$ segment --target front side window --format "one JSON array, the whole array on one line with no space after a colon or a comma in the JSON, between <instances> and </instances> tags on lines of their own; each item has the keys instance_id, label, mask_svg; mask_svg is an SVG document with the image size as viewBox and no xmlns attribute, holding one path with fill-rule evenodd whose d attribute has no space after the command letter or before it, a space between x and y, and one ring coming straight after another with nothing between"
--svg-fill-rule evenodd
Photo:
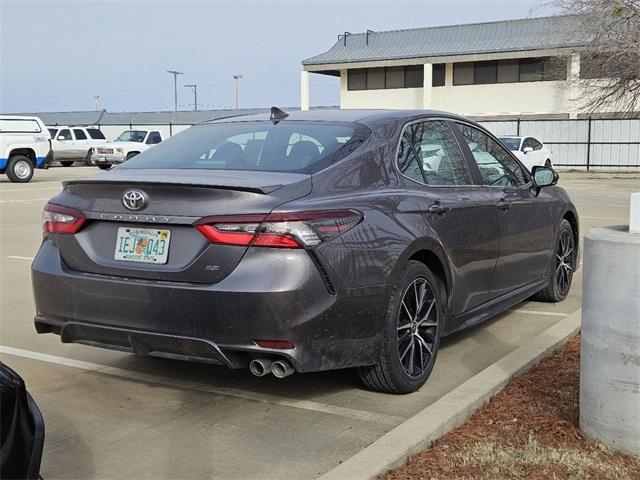
<instances>
[{"instance_id":1,"label":"front side window","mask_svg":"<svg viewBox=\"0 0 640 480\"><path fill-rule=\"evenodd\" d=\"M57 137L57 140L67 141L72 139L71 133L69 129L62 129L59 133Z\"/></svg>"},{"instance_id":2,"label":"front side window","mask_svg":"<svg viewBox=\"0 0 640 480\"><path fill-rule=\"evenodd\" d=\"M480 172L482 179L484 185L493 186L520 186L525 185L528 181L528 176L523 169L513 158L505 148L485 133L478 129L465 124L457 124L471 152Z\"/></svg>"},{"instance_id":3,"label":"front side window","mask_svg":"<svg viewBox=\"0 0 640 480\"><path fill-rule=\"evenodd\" d=\"M360 146L370 133L368 127L355 123L340 122L282 121L275 125L269 121L202 124L192 127L164 141L157 146L131 159L118 168L142 169L153 168L175 169L239 170L302 173L314 173L342 159Z\"/></svg>"},{"instance_id":4,"label":"front side window","mask_svg":"<svg viewBox=\"0 0 640 480\"><path fill-rule=\"evenodd\" d=\"M417 159L422 179L416 179L417 172L403 173L412 179L431 186L469 185L473 183L462 153L452 132L444 121L432 120L412 124L406 128L403 141L408 141ZM412 160L406 154L401 141L401 148L399 153L398 164L401 171L404 170L402 166L406 164L408 170Z\"/></svg>"}]
</instances>

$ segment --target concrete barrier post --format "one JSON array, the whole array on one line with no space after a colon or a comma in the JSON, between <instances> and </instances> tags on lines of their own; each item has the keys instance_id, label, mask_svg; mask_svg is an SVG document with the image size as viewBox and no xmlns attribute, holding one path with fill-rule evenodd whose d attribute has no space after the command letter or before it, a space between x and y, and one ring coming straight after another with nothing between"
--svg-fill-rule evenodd
<instances>
[{"instance_id":1,"label":"concrete barrier post","mask_svg":"<svg viewBox=\"0 0 640 480\"><path fill-rule=\"evenodd\" d=\"M584 251L580 403L580 427L590 437L612 449L640 457L640 193L632 195L632 204L630 226L592 228L585 236Z\"/></svg>"}]
</instances>

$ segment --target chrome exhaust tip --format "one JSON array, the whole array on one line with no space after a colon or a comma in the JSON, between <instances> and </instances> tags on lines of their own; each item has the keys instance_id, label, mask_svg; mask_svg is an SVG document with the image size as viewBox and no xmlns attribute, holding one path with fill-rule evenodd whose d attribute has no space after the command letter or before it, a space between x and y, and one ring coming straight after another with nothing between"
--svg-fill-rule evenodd
<instances>
[{"instance_id":1,"label":"chrome exhaust tip","mask_svg":"<svg viewBox=\"0 0 640 480\"><path fill-rule=\"evenodd\" d=\"M271 363L271 373L277 378L281 379L291 375L296 372L295 370L288 361L284 360L277 360Z\"/></svg>"},{"instance_id":2,"label":"chrome exhaust tip","mask_svg":"<svg viewBox=\"0 0 640 480\"><path fill-rule=\"evenodd\" d=\"M258 377L261 377L267 375L272 372L272 360L265 358L258 358L260 359L255 359L250 362L249 367L252 374Z\"/></svg>"}]
</instances>

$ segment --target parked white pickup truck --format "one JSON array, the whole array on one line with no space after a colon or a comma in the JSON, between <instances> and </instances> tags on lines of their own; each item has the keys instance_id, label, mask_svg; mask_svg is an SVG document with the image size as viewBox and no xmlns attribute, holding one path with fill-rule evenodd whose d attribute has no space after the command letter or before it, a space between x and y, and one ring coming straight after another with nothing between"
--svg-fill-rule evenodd
<instances>
[{"instance_id":1,"label":"parked white pickup truck","mask_svg":"<svg viewBox=\"0 0 640 480\"><path fill-rule=\"evenodd\" d=\"M69 167L76 161L82 161L88 165L92 149L106 143L106 139L103 133L96 127L66 126L50 126L48 129L52 138L52 143L53 159L60 162L62 166Z\"/></svg>"},{"instance_id":2,"label":"parked white pickup truck","mask_svg":"<svg viewBox=\"0 0 640 480\"><path fill-rule=\"evenodd\" d=\"M98 146L92 150L91 163L102 169L109 169L112 165L121 163L161 142L163 139L161 132L154 130L124 130L113 142L109 142L102 146Z\"/></svg>"},{"instance_id":3,"label":"parked white pickup truck","mask_svg":"<svg viewBox=\"0 0 640 480\"><path fill-rule=\"evenodd\" d=\"M52 159L51 152L50 134L41 120L37 117L31 117L0 115L0 174L5 173L11 182L23 183L31 180L35 168L47 168Z\"/></svg>"}]
</instances>

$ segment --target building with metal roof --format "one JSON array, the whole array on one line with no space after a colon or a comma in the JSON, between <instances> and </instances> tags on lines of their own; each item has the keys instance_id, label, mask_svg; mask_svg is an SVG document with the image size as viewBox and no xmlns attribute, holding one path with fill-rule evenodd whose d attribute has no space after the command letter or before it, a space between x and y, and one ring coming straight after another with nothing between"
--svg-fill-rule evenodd
<instances>
[{"instance_id":1,"label":"building with metal roof","mask_svg":"<svg viewBox=\"0 0 640 480\"><path fill-rule=\"evenodd\" d=\"M301 80L301 104L303 109L309 106L309 74L313 73L340 77L340 108L432 108L477 117L576 117L580 115L580 99L584 97L580 81L602 77L603 73L592 65L582 65L576 49L589 41L579 30L579 19L575 16L565 15L468 24L385 31L343 32L327 51L303 60Z\"/></svg>"}]
</instances>

